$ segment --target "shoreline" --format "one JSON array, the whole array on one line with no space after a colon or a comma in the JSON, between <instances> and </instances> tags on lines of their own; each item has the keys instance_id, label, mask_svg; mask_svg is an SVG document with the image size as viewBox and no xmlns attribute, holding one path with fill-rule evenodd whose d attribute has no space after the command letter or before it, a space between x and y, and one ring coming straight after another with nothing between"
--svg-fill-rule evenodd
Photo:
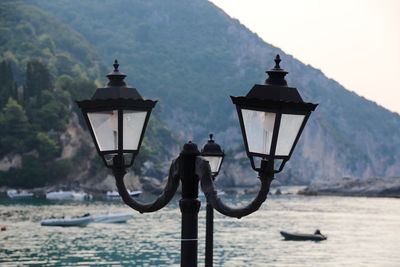
<instances>
[{"instance_id":1,"label":"shoreline","mask_svg":"<svg viewBox=\"0 0 400 267\"><path fill-rule=\"evenodd\" d=\"M344 177L331 182L323 182L319 181L315 182L304 189L299 191L297 194L309 196L332 196L355 197L371 197L384 198L382 197L391 198L400 198L400 177L382 178L377 178L361 179Z\"/></svg>"}]
</instances>

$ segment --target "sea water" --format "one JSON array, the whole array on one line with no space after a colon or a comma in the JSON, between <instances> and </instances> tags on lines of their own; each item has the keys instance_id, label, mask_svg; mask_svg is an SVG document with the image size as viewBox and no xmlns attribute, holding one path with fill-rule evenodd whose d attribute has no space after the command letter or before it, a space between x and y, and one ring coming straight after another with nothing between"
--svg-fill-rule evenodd
<instances>
[{"instance_id":1,"label":"sea water","mask_svg":"<svg viewBox=\"0 0 400 267\"><path fill-rule=\"evenodd\" d=\"M258 212L239 220L215 213L214 254L214 266L343 266L400 266L400 199L347 197L312 197L293 195L271 195ZM169 205L160 211L148 214L139 214L118 201L108 202L95 201L78 203L70 202L22 201L0 200L0 225L6 225L7 230L0 232L0 266L180 266L180 213L178 205L179 198L175 198ZM40 220L54 216L68 216L81 215L85 213L102 214L112 212L133 212L134 218L123 224L90 224L85 227L40 227ZM328 240L319 242L307 241L284 241L279 230L312 233L318 229L328 236ZM199 266L204 266L205 230L205 204L203 199L199 217L199 235L198 258ZM251 196L234 196L226 195L222 198L228 203L239 206L244 205L251 200Z\"/></svg>"}]
</instances>

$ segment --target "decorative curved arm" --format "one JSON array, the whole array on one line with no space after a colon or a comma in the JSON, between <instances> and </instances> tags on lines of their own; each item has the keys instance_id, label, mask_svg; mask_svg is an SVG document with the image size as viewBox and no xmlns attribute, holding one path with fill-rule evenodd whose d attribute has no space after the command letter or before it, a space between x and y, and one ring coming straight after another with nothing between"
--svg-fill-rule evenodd
<instances>
[{"instance_id":1,"label":"decorative curved arm","mask_svg":"<svg viewBox=\"0 0 400 267\"><path fill-rule=\"evenodd\" d=\"M212 205L214 209L223 214L227 216L239 218L246 216L258 210L267 197L270 187L272 181L274 176L273 163L272 161L267 161L263 160L262 163L261 169L259 173L259 178L261 182L261 186L257 195L255 199L250 203L246 206L242 208L232 208L224 204L218 196L214 186L212 175L209 163L205 159L201 157L197 157L196 162L196 174L200 179L201 187L206 197L208 202Z\"/></svg>"},{"instance_id":2,"label":"decorative curved arm","mask_svg":"<svg viewBox=\"0 0 400 267\"><path fill-rule=\"evenodd\" d=\"M178 159L175 159L171 164L168 177L167 183L163 192L153 203L147 204L141 203L137 201L132 198L127 190L123 180L126 173L125 169L114 169L113 172L116 179L116 184L119 193L125 204L138 211L141 213L155 212L155 211L159 210L168 204L175 194L179 184L179 176Z\"/></svg>"}]
</instances>

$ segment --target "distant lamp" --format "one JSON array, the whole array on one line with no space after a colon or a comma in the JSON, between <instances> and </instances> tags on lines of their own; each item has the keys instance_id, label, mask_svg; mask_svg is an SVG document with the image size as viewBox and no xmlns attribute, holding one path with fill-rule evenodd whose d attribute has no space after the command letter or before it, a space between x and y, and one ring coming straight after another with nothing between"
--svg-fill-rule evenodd
<instances>
[{"instance_id":1,"label":"distant lamp","mask_svg":"<svg viewBox=\"0 0 400 267\"><path fill-rule=\"evenodd\" d=\"M129 88L123 79L127 76L118 70L119 65L116 59L114 63L114 71L107 75L109 82L105 88L98 88L90 100L76 101L81 110L88 126L98 152L107 167L112 168L126 168L131 166L135 157L138 153L151 112L157 101L148 100L144 100L135 88Z\"/></svg>"},{"instance_id":2,"label":"distant lamp","mask_svg":"<svg viewBox=\"0 0 400 267\"><path fill-rule=\"evenodd\" d=\"M214 178L217 176L220 170L224 157L224 153L219 144L215 143L213 139L213 134L211 134L210 133L208 142L205 144L201 152L201 155L209 162L211 169L212 174Z\"/></svg>"},{"instance_id":3,"label":"distant lamp","mask_svg":"<svg viewBox=\"0 0 400 267\"><path fill-rule=\"evenodd\" d=\"M255 84L246 96L235 97L231 96L232 101L236 105L246 151L254 170L260 171L260 168L256 167L254 161L254 156L268 161L277 159L282 161L280 167L273 172L280 172L285 164L290 158L309 117L312 111L314 111L317 105L312 103L305 103L302 99L297 89L293 87L288 87L285 78L287 72L280 68L280 58L278 54L275 59L275 67L267 72L269 76L264 85Z\"/></svg>"}]
</instances>

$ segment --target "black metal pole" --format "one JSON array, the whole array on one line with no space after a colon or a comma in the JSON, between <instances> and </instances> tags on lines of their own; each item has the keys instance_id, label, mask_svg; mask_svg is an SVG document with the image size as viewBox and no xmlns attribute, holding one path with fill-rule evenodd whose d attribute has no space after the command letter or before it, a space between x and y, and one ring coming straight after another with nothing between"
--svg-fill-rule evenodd
<instances>
[{"instance_id":1,"label":"black metal pole","mask_svg":"<svg viewBox=\"0 0 400 267\"><path fill-rule=\"evenodd\" d=\"M182 215L181 242L181 267L197 267L198 227L198 214L200 207L200 202L198 199L198 188L199 182L195 174L195 166L196 158L200 153L198 150L197 145L190 142L185 145L180 155L181 157L181 169L182 197L179 203Z\"/></svg>"},{"instance_id":2,"label":"black metal pole","mask_svg":"<svg viewBox=\"0 0 400 267\"><path fill-rule=\"evenodd\" d=\"M214 217L213 208L209 202L207 200L206 211L206 236L205 257L205 267L212 267L213 265L213 233L214 229L213 224Z\"/></svg>"}]
</instances>

